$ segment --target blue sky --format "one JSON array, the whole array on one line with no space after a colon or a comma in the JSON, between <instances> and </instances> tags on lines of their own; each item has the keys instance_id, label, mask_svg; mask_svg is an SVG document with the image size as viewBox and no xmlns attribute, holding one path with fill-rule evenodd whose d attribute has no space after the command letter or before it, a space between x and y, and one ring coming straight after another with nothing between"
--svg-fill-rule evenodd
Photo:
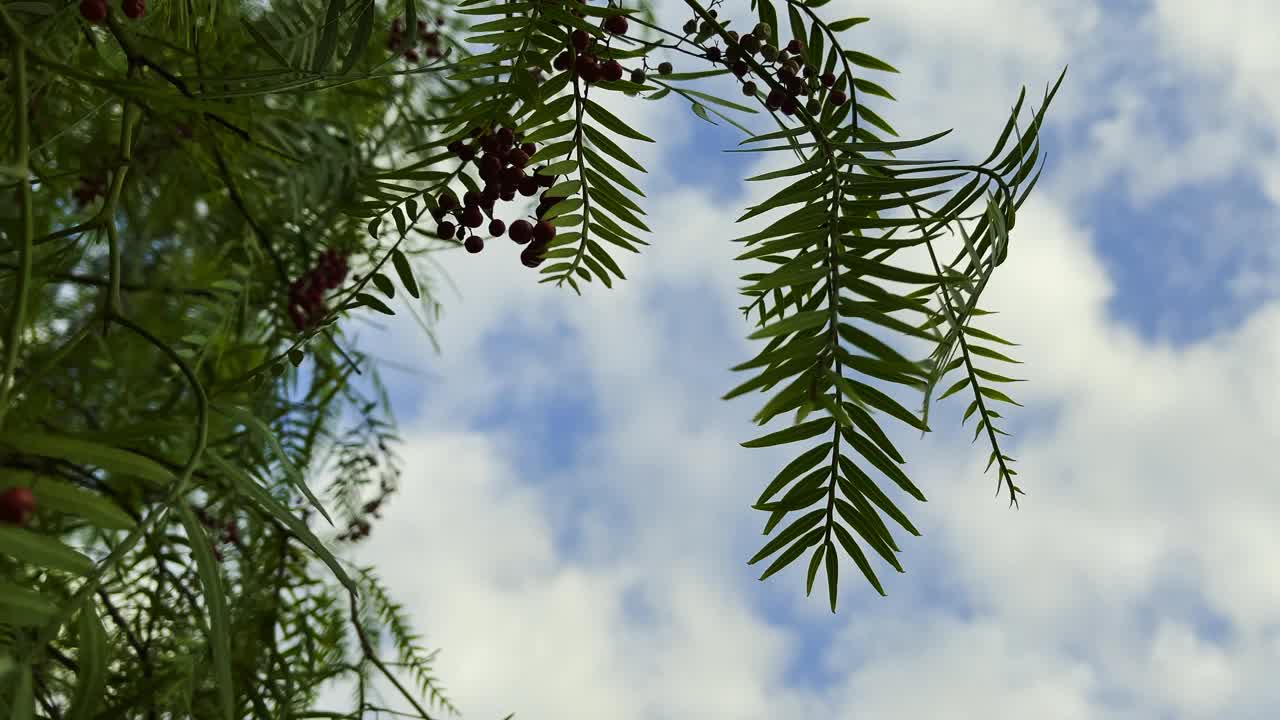
<instances>
[{"instance_id":1,"label":"blue sky","mask_svg":"<svg viewBox=\"0 0 1280 720\"><path fill-rule=\"evenodd\" d=\"M405 441L402 490L356 558L375 563L438 655L437 673L466 718L735 718L795 717L950 718L1268 718L1280 716L1280 690L1270 678L1280 660L1280 485L1272 454L1280 435L1280 144L1280 60L1273 50L1280 3L1231 1L1208 15L1194 2L833 2L822 16L870 15L845 41L898 67L901 75L872 74L899 99L872 105L907 139L954 127L952 135L910 157L983 160L1023 86L1035 108L1064 65L1071 65L1042 134L1049 165L1018 218L1009 253L981 304L1000 313L979 326L1015 341L1017 408L1001 412L1025 496L1015 512L984 469L989 448L960 423L964 393L934 406L928 436L882 421L928 504L886 488L924 535L901 535L903 575L873 558L889 597L880 598L844 559L838 614L830 614L820 580L806 599L803 561L762 583L746 561L763 543L764 514L748 508L789 455L737 445L760 433L749 421L764 396L719 401L741 379L727 370L756 352L739 310L734 218L770 191L739 180L766 167L757 156L723 156L737 137L696 120L682 104L609 101L613 111L660 143L627 145L651 170L643 179L652 247L617 258L630 279L609 290L593 284L580 296L537 283L505 242L476 255L448 252L439 261L461 293L438 281L440 355L406 316L362 337L372 352L421 369L420 378L386 371ZM682 4L658 3L660 17L682 24ZM899 264L925 267L924 256L905 256ZM928 349L894 340L918 358ZM919 396L892 390L910 408Z\"/></svg>"}]
</instances>

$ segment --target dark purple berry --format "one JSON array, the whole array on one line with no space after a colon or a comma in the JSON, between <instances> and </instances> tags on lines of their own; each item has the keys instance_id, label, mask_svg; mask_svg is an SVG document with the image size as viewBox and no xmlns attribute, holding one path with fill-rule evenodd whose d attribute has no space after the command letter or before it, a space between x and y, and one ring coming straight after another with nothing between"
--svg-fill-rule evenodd
<instances>
[{"instance_id":1,"label":"dark purple berry","mask_svg":"<svg viewBox=\"0 0 1280 720\"><path fill-rule=\"evenodd\" d=\"M619 15L615 15L606 18L603 24L603 29L609 33L615 35L621 35L626 33L628 29L628 22L625 16Z\"/></svg>"},{"instance_id":2,"label":"dark purple berry","mask_svg":"<svg viewBox=\"0 0 1280 720\"><path fill-rule=\"evenodd\" d=\"M515 242L519 244L524 244L529 242L532 237L533 227L528 220L520 219L513 222L510 226L508 230L509 237Z\"/></svg>"},{"instance_id":3,"label":"dark purple berry","mask_svg":"<svg viewBox=\"0 0 1280 720\"><path fill-rule=\"evenodd\" d=\"M548 244L555 237L556 231L556 227L550 222L544 220L537 223L533 229L533 236L535 241L544 244Z\"/></svg>"},{"instance_id":4,"label":"dark purple berry","mask_svg":"<svg viewBox=\"0 0 1280 720\"><path fill-rule=\"evenodd\" d=\"M464 241L464 246L468 252L473 254L481 252L484 246L483 238L478 235L472 235Z\"/></svg>"}]
</instances>

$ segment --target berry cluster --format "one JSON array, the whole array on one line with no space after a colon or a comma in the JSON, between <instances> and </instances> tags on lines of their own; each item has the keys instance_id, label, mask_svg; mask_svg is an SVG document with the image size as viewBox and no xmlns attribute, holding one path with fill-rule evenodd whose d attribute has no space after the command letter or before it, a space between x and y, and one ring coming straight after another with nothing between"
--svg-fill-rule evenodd
<instances>
[{"instance_id":1,"label":"berry cluster","mask_svg":"<svg viewBox=\"0 0 1280 720\"><path fill-rule=\"evenodd\" d=\"M104 178L100 176L82 176L80 178L80 184L73 194L76 200L78 207L82 209L92 203L99 197L105 194L106 188L106 183Z\"/></svg>"},{"instance_id":2,"label":"berry cluster","mask_svg":"<svg viewBox=\"0 0 1280 720\"><path fill-rule=\"evenodd\" d=\"M109 9L107 0L81 0L79 7L82 18L91 23L101 23L106 19ZM145 15L146 9L146 0L122 0L121 9L126 16L131 19L138 19Z\"/></svg>"},{"instance_id":3,"label":"berry cluster","mask_svg":"<svg viewBox=\"0 0 1280 720\"><path fill-rule=\"evenodd\" d=\"M601 81L620 81L624 74L623 66L615 59L610 59L602 62L598 56L601 46L591 34L579 27L569 34L569 48L556 57L553 63L555 69L561 71L572 70L580 80L588 84L592 84ZM609 35L622 35L627 32L628 22L625 16L615 15L606 18L600 27Z\"/></svg>"},{"instance_id":4,"label":"berry cluster","mask_svg":"<svg viewBox=\"0 0 1280 720\"><path fill-rule=\"evenodd\" d=\"M0 494L0 523L15 525L20 527L26 525L36 508L36 499L30 487L10 487Z\"/></svg>"},{"instance_id":5,"label":"berry cluster","mask_svg":"<svg viewBox=\"0 0 1280 720\"><path fill-rule=\"evenodd\" d=\"M410 36L406 44L404 30L404 21L400 16L393 19L389 31L387 48L394 52L400 52L403 48L403 56L408 62L417 63L422 58L415 47L416 40L420 40L424 44L426 57L434 59L448 54L448 49L442 50L440 46L440 36L439 29L444 23L444 17L437 17L435 23L437 30L431 30L426 20L418 20L416 24L416 37Z\"/></svg>"},{"instance_id":6,"label":"berry cluster","mask_svg":"<svg viewBox=\"0 0 1280 720\"><path fill-rule=\"evenodd\" d=\"M572 31L569 36L570 49L563 52L554 60L553 66L558 70L564 71L572 69L577 76L588 85L602 80L611 81L621 80L624 73L621 64L614 58L601 63L598 57L599 46L594 37L581 28ZM623 35L628 31L629 23L624 15L613 15L604 19L600 26L607 35ZM581 13L577 12L578 17L583 17Z\"/></svg>"},{"instance_id":7,"label":"berry cluster","mask_svg":"<svg viewBox=\"0 0 1280 720\"><path fill-rule=\"evenodd\" d=\"M322 253L316 266L289 285L289 299L288 312L297 330L302 331L319 321L327 311L323 296L325 291L334 289L341 285L348 272L347 257L333 249L329 249Z\"/></svg>"},{"instance_id":8,"label":"berry cluster","mask_svg":"<svg viewBox=\"0 0 1280 720\"><path fill-rule=\"evenodd\" d=\"M765 105L769 110L780 110L787 116L793 116L802 105L810 115L821 113L824 105L820 95L826 91L826 105L839 107L849 100L844 90L845 78L829 72L820 74L818 67L805 59L805 46L802 40L792 39L783 49L770 44L771 31L768 25L760 23L748 34L740 35L735 31L728 31L730 41L722 53L718 46L707 47L706 56L711 62L724 65L741 81L743 94L755 98L757 91L756 83L746 78L752 71L747 59L756 57L767 73L782 88L772 88L766 96Z\"/></svg>"},{"instance_id":9,"label":"berry cluster","mask_svg":"<svg viewBox=\"0 0 1280 720\"><path fill-rule=\"evenodd\" d=\"M438 223L437 234L440 238L462 240L468 252L477 253L484 248L484 238L473 231L485 224L485 215L489 217L488 234L498 238L505 233L517 244L530 243L521 254L521 261L528 267L537 267L555 234L556 226L542 219L548 210L563 198L549 197L543 192L535 217L536 224L523 219L512 222L509 229L502 220L493 217L496 201L513 201L517 194L527 197L537 194L540 188L550 188L555 184L556 176L540 174L540 167L527 174L526 167L539 148L533 143L518 144L522 135L509 127L502 127L492 132L478 128L471 131L472 141L454 140L446 148L464 162L474 161L479 170L479 176L486 183L482 191L467 191L460 201L452 191L445 189L436 199L436 208L431 212Z\"/></svg>"}]
</instances>

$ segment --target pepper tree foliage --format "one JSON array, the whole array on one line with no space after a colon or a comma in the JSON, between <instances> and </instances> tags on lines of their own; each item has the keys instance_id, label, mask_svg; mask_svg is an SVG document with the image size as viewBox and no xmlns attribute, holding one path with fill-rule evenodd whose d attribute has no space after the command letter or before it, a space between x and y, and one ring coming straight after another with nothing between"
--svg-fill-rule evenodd
<instances>
[{"instance_id":1,"label":"pepper tree foliage","mask_svg":"<svg viewBox=\"0 0 1280 720\"><path fill-rule=\"evenodd\" d=\"M869 77L897 69L843 43L863 18L828 20L818 11L828 0L752 0L750 11L687 0L690 16L679 28L661 26L648 8L565 0L376 3L368 0L123 2L45 0L0 4L0 68L6 84L0 123L13 142L3 163L0 253L0 506L0 705L19 717L359 718L386 709L372 682L380 675L417 717L436 704L453 714L420 639L370 567L354 565L342 548L365 538L399 476L394 419L373 358L357 348L354 328L399 296L428 333L438 310L423 263L442 249L483 250L506 234L524 246L520 260L559 286L624 278L611 254L645 245L640 165L617 140L652 142L599 102L675 101L743 130L742 152L786 152L794 164L747 180L788 183L738 219L770 218L765 228L733 240L769 268L744 275L745 314L766 346L736 369L752 376L724 397L772 391L756 422L795 411L794 422L743 446L795 445L797 456L774 477L753 507L769 513L765 535L797 513L749 562L774 556L762 580L810 551L806 592L824 568L834 612L840 548L883 595L862 544L902 572L884 516L919 535L870 472L924 501L878 422L880 412L925 432L933 392L972 394L965 421L975 413L1012 504L1020 490L998 441L993 402L1014 402L991 384L1015 381L978 365L1012 359L983 343L1012 344L972 325L980 295L1006 254L1016 213L1037 180L1038 131L1061 76L1023 134L1017 126L1021 95L989 158L976 166L896 158L947 134L903 141L867 102L894 96ZM881 328L935 344L926 360L910 361L871 331ZM355 687L350 711L315 707L320 686L341 679ZM887 262L896 251L919 244L927 248L934 272L909 271ZM919 417L869 382L875 379L924 391ZM727 100L704 90L716 76L732 76L746 99ZM505 224L496 214L542 192L528 220ZM944 266L933 244L955 226L961 246ZM777 130L754 131L740 124L748 114L769 119ZM909 293L883 287L881 280L918 287ZM333 516L310 487L319 479ZM971 174L959 191L942 187Z\"/></svg>"}]
</instances>

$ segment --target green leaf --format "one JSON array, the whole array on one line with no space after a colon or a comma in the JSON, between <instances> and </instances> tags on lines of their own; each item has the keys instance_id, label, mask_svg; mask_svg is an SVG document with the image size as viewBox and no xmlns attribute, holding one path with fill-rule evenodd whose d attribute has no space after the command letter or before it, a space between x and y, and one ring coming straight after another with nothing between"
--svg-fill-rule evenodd
<instances>
[{"instance_id":1,"label":"green leaf","mask_svg":"<svg viewBox=\"0 0 1280 720\"><path fill-rule=\"evenodd\" d=\"M394 298L395 292L395 288L390 279L380 272L373 274L371 280L378 289L380 291L389 298Z\"/></svg>"},{"instance_id":2,"label":"green leaf","mask_svg":"<svg viewBox=\"0 0 1280 720\"><path fill-rule=\"evenodd\" d=\"M742 447L753 448L764 447L788 443L812 438L829 430L834 423L834 419L829 417L806 422L788 427L782 430L748 441L741 443Z\"/></svg>"},{"instance_id":3,"label":"green leaf","mask_svg":"<svg viewBox=\"0 0 1280 720\"><path fill-rule=\"evenodd\" d=\"M0 581L0 615L6 624L22 627L36 627L46 624L56 616L57 608L49 599L36 591L5 582Z\"/></svg>"},{"instance_id":4,"label":"green leaf","mask_svg":"<svg viewBox=\"0 0 1280 720\"><path fill-rule=\"evenodd\" d=\"M565 175L574 172L578 169L578 163L574 160L566 160L547 165L541 170L539 174L546 175Z\"/></svg>"},{"instance_id":5,"label":"green leaf","mask_svg":"<svg viewBox=\"0 0 1280 720\"><path fill-rule=\"evenodd\" d=\"M857 490L877 506L908 532L917 537L921 536L920 532L909 520L905 515L879 487L852 461L842 457L841 468L845 476L853 486Z\"/></svg>"},{"instance_id":6,"label":"green leaf","mask_svg":"<svg viewBox=\"0 0 1280 720\"><path fill-rule=\"evenodd\" d=\"M719 125L714 121L707 115L707 109L701 103L694 102L691 106L692 112L699 118L713 125Z\"/></svg>"},{"instance_id":7,"label":"green leaf","mask_svg":"<svg viewBox=\"0 0 1280 720\"><path fill-rule=\"evenodd\" d=\"M420 297L419 289L406 256L398 249L392 250L392 259L393 265L402 284L410 295L416 299Z\"/></svg>"},{"instance_id":8,"label":"green leaf","mask_svg":"<svg viewBox=\"0 0 1280 720\"><path fill-rule=\"evenodd\" d=\"M824 528L815 528L776 559L760 577L761 582L784 568L800 556L804 550L820 541L825 531Z\"/></svg>"},{"instance_id":9,"label":"green leaf","mask_svg":"<svg viewBox=\"0 0 1280 720\"><path fill-rule=\"evenodd\" d=\"M397 206L392 208L392 215L398 231L401 236L405 235L407 228L406 220L403 211Z\"/></svg>"},{"instance_id":10,"label":"green leaf","mask_svg":"<svg viewBox=\"0 0 1280 720\"><path fill-rule=\"evenodd\" d=\"M859 24L867 22L871 18L863 17L853 17L833 22L829 24L829 29L834 32L841 32L851 28Z\"/></svg>"},{"instance_id":11,"label":"green leaf","mask_svg":"<svg viewBox=\"0 0 1280 720\"><path fill-rule=\"evenodd\" d=\"M91 720L102 706L104 697L110 651L106 634L91 596L86 599L78 614L78 667L74 695L70 711L65 720Z\"/></svg>"},{"instance_id":12,"label":"green leaf","mask_svg":"<svg viewBox=\"0 0 1280 720\"><path fill-rule=\"evenodd\" d=\"M838 584L838 560L836 556L834 545L831 545L831 551L826 554L826 571L828 580L829 596L830 604L832 612L835 613L836 609Z\"/></svg>"},{"instance_id":13,"label":"green leaf","mask_svg":"<svg viewBox=\"0 0 1280 720\"><path fill-rule=\"evenodd\" d=\"M830 312L825 310L814 310L794 314L771 325L766 326L748 336L748 339L759 339L798 332L818 326L830 319Z\"/></svg>"},{"instance_id":14,"label":"green leaf","mask_svg":"<svg viewBox=\"0 0 1280 720\"><path fill-rule=\"evenodd\" d=\"M287 60L249 19L242 16L240 19L242 25L249 33L255 41L257 45L263 49L284 68L292 68L291 64Z\"/></svg>"},{"instance_id":15,"label":"green leaf","mask_svg":"<svg viewBox=\"0 0 1280 720\"><path fill-rule=\"evenodd\" d=\"M827 548L825 543L818 546L812 555L806 578L806 596L810 595L812 590L813 584L823 556Z\"/></svg>"},{"instance_id":16,"label":"green leaf","mask_svg":"<svg viewBox=\"0 0 1280 720\"><path fill-rule=\"evenodd\" d=\"M801 474L811 469L825 458L833 445L832 441L827 441L807 451L787 464L778 474L757 500L757 504L762 504L793 480Z\"/></svg>"},{"instance_id":17,"label":"green leaf","mask_svg":"<svg viewBox=\"0 0 1280 720\"><path fill-rule=\"evenodd\" d=\"M589 125L582 125L583 133L593 146L609 156L641 172L646 172L643 166L632 158L606 136Z\"/></svg>"},{"instance_id":18,"label":"green leaf","mask_svg":"<svg viewBox=\"0 0 1280 720\"><path fill-rule=\"evenodd\" d=\"M0 525L0 551L17 559L41 567L65 571L80 575L86 574L93 569L94 563L90 558L70 548L55 538L20 528Z\"/></svg>"},{"instance_id":19,"label":"green leaf","mask_svg":"<svg viewBox=\"0 0 1280 720\"><path fill-rule=\"evenodd\" d=\"M59 459L81 464L97 466L110 472L140 478L159 488L177 479L169 469L146 457L126 450L65 436L58 436L46 433L5 431L0 437L0 444L8 445L24 453Z\"/></svg>"},{"instance_id":20,"label":"green leaf","mask_svg":"<svg viewBox=\"0 0 1280 720\"><path fill-rule=\"evenodd\" d=\"M838 523L833 523L832 526L837 539L845 550L854 560L864 575L881 596L886 596L884 589L869 564L868 560L849 533Z\"/></svg>"},{"instance_id":21,"label":"green leaf","mask_svg":"<svg viewBox=\"0 0 1280 720\"><path fill-rule=\"evenodd\" d=\"M654 140L632 128L600 105L589 99L583 101L586 113L606 128L620 135L633 139L652 143Z\"/></svg>"},{"instance_id":22,"label":"green leaf","mask_svg":"<svg viewBox=\"0 0 1280 720\"><path fill-rule=\"evenodd\" d=\"M825 507L813 511L800 518L765 545L752 559L748 561L748 565L752 565L769 556L817 524L826 513Z\"/></svg>"},{"instance_id":23,"label":"green leaf","mask_svg":"<svg viewBox=\"0 0 1280 720\"><path fill-rule=\"evenodd\" d=\"M354 35L341 69L340 74L344 75L350 72L366 51L371 34L375 12L374 2L369 0L360 12Z\"/></svg>"},{"instance_id":24,"label":"green leaf","mask_svg":"<svg viewBox=\"0 0 1280 720\"><path fill-rule=\"evenodd\" d=\"M215 683L222 707L223 720L233 720L235 716L235 698L231 665L231 650L230 646L231 628L223 585L217 562L211 550L211 542L190 506L184 499L176 504L177 513L186 531L204 591L203 596L209 616L209 626L208 633L214 664Z\"/></svg>"},{"instance_id":25,"label":"green leaf","mask_svg":"<svg viewBox=\"0 0 1280 720\"><path fill-rule=\"evenodd\" d=\"M352 593L358 595L358 588L337 560L304 523L277 500L263 489L253 478L221 457L215 452L208 452L205 456L225 475L234 482L236 488L250 498L254 503L254 508L269 515L287 527L289 531L327 565L341 583Z\"/></svg>"},{"instance_id":26,"label":"green leaf","mask_svg":"<svg viewBox=\"0 0 1280 720\"><path fill-rule=\"evenodd\" d=\"M852 431L844 431L842 435L856 451L902 489L921 502L928 502L925 496L921 491L892 460L866 438Z\"/></svg>"},{"instance_id":27,"label":"green leaf","mask_svg":"<svg viewBox=\"0 0 1280 720\"><path fill-rule=\"evenodd\" d=\"M215 409L243 424L269 445L271 449L286 471L286 476L297 489L302 492L316 510L333 526L333 521L319 500L313 493L305 481L301 472L291 460L268 425L250 412L242 408L228 405L214 405Z\"/></svg>"},{"instance_id":28,"label":"green leaf","mask_svg":"<svg viewBox=\"0 0 1280 720\"><path fill-rule=\"evenodd\" d=\"M379 299L367 293L356 293L355 298L363 305L369 307L380 313L387 315L394 315L395 313L384 303Z\"/></svg>"},{"instance_id":29,"label":"green leaf","mask_svg":"<svg viewBox=\"0 0 1280 720\"><path fill-rule=\"evenodd\" d=\"M867 54L852 50L847 50L843 53L848 60L858 66L870 69L879 70L888 72L899 73L897 69L882 61Z\"/></svg>"},{"instance_id":30,"label":"green leaf","mask_svg":"<svg viewBox=\"0 0 1280 720\"><path fill-rule=\"evenodd\" d=\"M329 0L324 21L321 30L321 35L313 56L312 71L318 73L326 72L335 52L339 28L338 21L342 10L345 4L344 0Z\"/></svg>"},{"instance_id":31,"label":"green leaf","mask_svg":"<svg viewBox=\"0 0 1280 720\"><path fill-rule=\"evenodd\" d=\"M1003 393L996 389L984 386L979 386L979 391L983 396L994 400L1011 404L1022 407L1021 403L1018 403Z\"/></svg>"}]
</instances>

